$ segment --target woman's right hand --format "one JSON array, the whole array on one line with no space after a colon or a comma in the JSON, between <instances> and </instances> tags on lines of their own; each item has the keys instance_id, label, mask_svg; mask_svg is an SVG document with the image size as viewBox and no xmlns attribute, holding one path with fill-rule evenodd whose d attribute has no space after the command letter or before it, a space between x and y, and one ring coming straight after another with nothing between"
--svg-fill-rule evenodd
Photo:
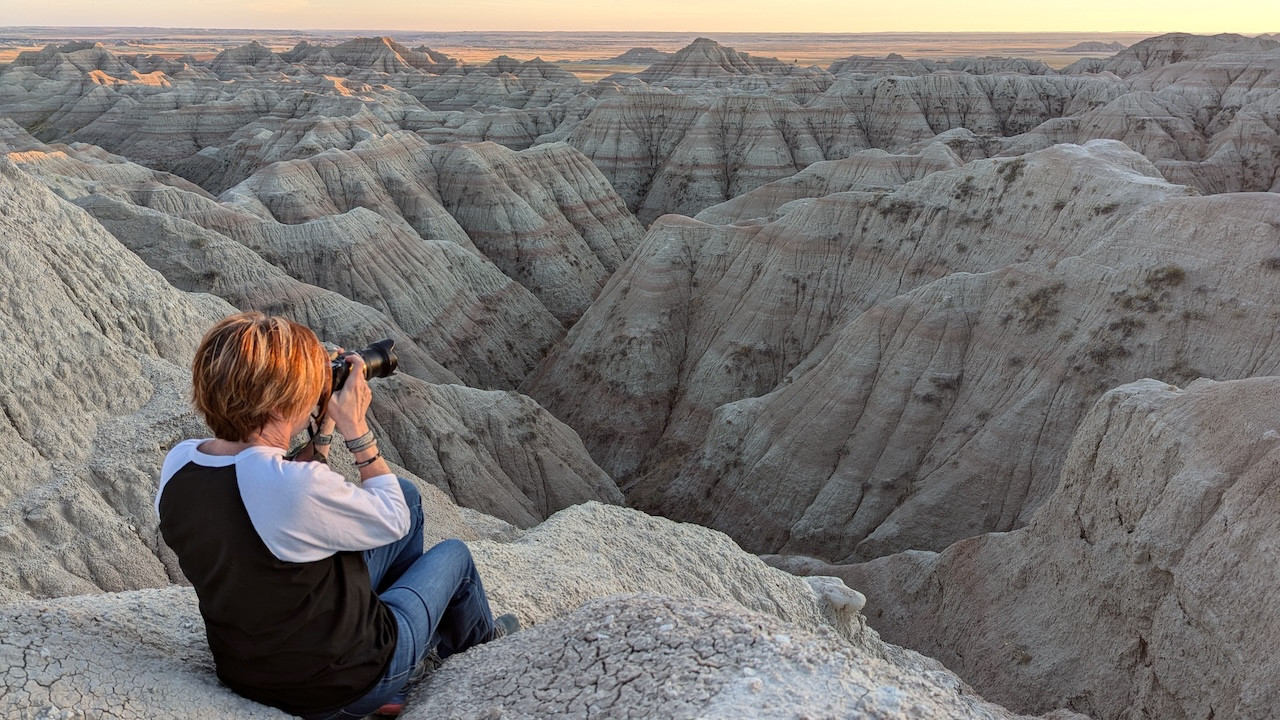
<instances>
[{"instance_id":1,"label":"woman's right hand","mask_svg":"<svg viewBox=\"0 0 1280 720\"><path fill-rule=\"evenodd\" d=\"M337 430L345 438L350 439L358 437L369 430L365 416L371 402L372 394L364 372L365 360L357 354L352 353L345 356L346 361L351 365L349 374L341 390L331 395L328 405L326 415L336 423Z\"/></svg>"}]
</instances>

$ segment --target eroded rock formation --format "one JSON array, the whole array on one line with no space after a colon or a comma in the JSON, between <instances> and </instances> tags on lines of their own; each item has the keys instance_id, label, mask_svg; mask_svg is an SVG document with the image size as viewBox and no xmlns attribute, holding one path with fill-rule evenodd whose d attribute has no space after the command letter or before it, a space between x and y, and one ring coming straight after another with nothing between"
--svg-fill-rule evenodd
<instances>
[{"instance_id":1,"label":"eroded rock formation","mask_svg":"<svg viewBox=\"0 0 1280 720\"><path fill-rule=\"evenodd\" d=\"M365 141L353 152L330 151L306 161L276 163L225 194L219 203L193 184L86 146L45 146L11 124L0 130L0 145L15 149L14 159L64 194L106 218L122 233L122 241L182 276L171 281L216 294L233 293L258 308L296 290L271 291L239 269L219 268L224 251L239 262L269 263L297 282L328 291L324 302L362 306L351 310L375 327L389 327L405 344L406 356L428 381L458 378L486 387L514 387L585 308L637 241L642 230L591 164L572 148L557 144L517 153L498 146L432 146L404 132ZM305 313L335 340L347 342L355 318L338 319L313 307ZM184 250L158 240L156 233L191 247ZM228 237L254 252L224 248ZM207 259L211 264L195 269L190 254ZM188 254L175 262L168 254Z\"/></svg>"},{"instance_id":2,"label":"eroded rock formation","mask_svg":"<svg viewBox=\"0 0 1280 720\"><path fill-rule=\"evenodd\" d=\"M811 201L764 225L710 226L674 216L659 222L588 313L525 387L581 433L589 449L639 506L723 529L752 551L809 553L831 558L867 558L909 548L939 549L973 533L1019 527L1053 490L1073 425L1107 387L1152 373L1180 382L1200 376L1242 377L1275 371L1269 333L1258 335L1256 318L1276 311L1270 285L1280 207L1272 195L1189 197L1187 188L1165 184L1146 160L1115 142L1058 147L1018 159L977 162L906 184L892 194L846 193ZM1226 347L1212 340L1224 332L1240 340Z\"/></svg>"},{"instance_id":3,"label":"eroded rock formation","mask_svg":"<svg viewBox=\"0 0 1280 720\"><path fill-rule=\"evenodd\" d=\"M970 58L941 63L894 56L881 59L852 57L834 64L829 72L753 56L703 38L638 74L586 85L553 64L500 57L473 67L434 53L409 49L388 38L360 38L328 48L306 43L282 55L252 44L226 51L210 64L113 54L101 47L73 44L24 54L0 75L0 111L45 141L87 141L156 169L176 171L217 193L273 160L306 158L330 148L350 149L368 133L410 130L433 142L491 140L517 149L566 140L589 156L644 224L671 210L691 214L800 171L813 162L843 159L869 147L894 152L960 127L988 138L1010 138L1008 152L1022 153L1055 143L1121 138L1159 164L1166 177L1211 192L1270 189L1274 182L1274 132L1268 127L1265 82L1246 105L1218 97L1235 86L1249 87L1250 68L1274 68L1273 39L1172 34L1137 43L1108 60L1085 60L1061 76L1041 64L1014 58ZM1146 87L1169 68L1180 68L1172 88L1145 100ZM1220 66L1231 57L1248 72L1194 70L1198 65Z\"/></svg>"},{"instance_id":4,"label":"eroded rock formation","mask_svg":"<svg viewBox=\"0 0 1280 720\"><path fill-rule=\"evenodd\" d=\"M1224 33L1212 36L1203 36L1186 33L1169 33L1138 42L1102 62L1086 59L1064 69L1064 73L1079 72L1109 72L1123 77L1133 75L1151 69L1187 61L1198 60L1226 53L1246 53L1265 52L1280 48L1280 42L1263 36L1247 37L1232 33Z\"/></svg>"},{"instance_id":5,"label":"eroded rock formation","mask_svg":"<svg viewBox=\"0 0 1280 720\"><path fill-rule=\"evenodd\" d=\"M164 585L177 577L161 562L154 521L147 522L151 494L165 447L199 428L185 408L183 368L200 337L200 329L233 308L212 296L192 296L174 289L82 211L58 198L7 160L0 157L0 245L4 312L0 336L14 358L5 370L0 423L0 458L7 480L0 484L0 548L7 560L0 568L0 603L28 594L47 596Z\"/></svg>"},{"instance_id":6,"label":"eroded rock formation","mask_svg":"<svg viewBox=\"0 0 1280 720\"><path fill-rule=\"evenodd\" d=\"M1274 587L1280 580L1280 565L1271 549L1278 533L1276 508L1277 420L1272 401L1280 381L1271 377L1216 383L1201 379L1185 389L1148 379L1117 388L1102 397L1080 425L1055 493L1024 530L969 538L940 553L909 552L854 566L836 567L799 559L776 561L795 570L839 575L869 593L868 616L885 637L939 658L989 698L1025 712L1065 706L1093 717L1266 717L1280 703L1275 663L1246 660L1267 657L1277 634Z\"/></svg>"},{"instance_id":7,"label":"eroded rock formation","mask_svg":"<svg viewBox=\"0 0 1280 720\"><path fill-rule=\"evenodd\" d=\"M280 312L314 324L331 339L369 341L372 330L404 339L405 369L439 382L458 381L380 309L289 276L229 237L134 203L145 196L162 206L176 197L214 215L231 213L185 183L92 149L51 149L27 139L28 150L9 154L35 175L91 212L91 217L4 158L2 187L7 301L0 332L16 354L27 359L7 376L3 400L8 439L0 443L14 479L3 492L4 552L15 560L0 571L0 599L153 587L181 578L158 538L151 499L163 454L176 440L208 433L192 413L187 399L189 356L207 326L239 307ZM457 498L520 525L531 525L563 506L589 499L620 501L614 482L587 457L576 434L524 397L469 388L431 385L407 376L381 387L375 413L396 421L381 433L388 456L416 468ZM477 255L458 247L461 258Z\"/></svg>"},{"instance_id":8,"label":"eroded rock formation","mask_svg":"<svg viewBox=\"0 0 1280 720\"><path fill-rule=\"evenodd\" d=\"M760 58L702 39L644 72L587 85L554 64L501 57L476 66L380 37L276 52L253 42L205 60L116 53L82 42L22 54L0 72L0 251L5 269L0 341L25 362L0 375L0 459L15 475L0 491L1 603L25 600L3 612L6 713L96 712L143 716L237 716L258 712L212 685L189 590L41 602L24 598L162 586L181 578L156 536L150 501L160 457L176 439L205 432L186 405L186 360L205 326L239 307L286 314L349 346L389 335L399 340L403 376L379 384L373 416L386 453L428 492L434 528L473 540L496 602L541 627L451 665L416 713L465 716L481 708L459 698L501 695L513 714L546 715L545 692L610 702L621 712L652 715L651 696L611 694L643 666L680 693L690 716L735 717L756 701L803 713L1005 717L935 665L878 641L853 612L863 599L842 584L773 574L721 535L594 503L545 517L584 500L632 503L725 530L750 551L800 553L856 566L791 559L789 567L841 574L865 589L886 635L939 656L985 693L1027 712L1067 707L1101 717L1262 717L1275 702L1269 650L1267 525L1265 381L1163 386L1274 373L1280 235L1276 40L1169 34L1055 74L1036 61L979 57L944 63L850 57L825 71ZM559 659L557 671L597 680L593 696L527 669L548 647L599 650L608 663ZM720 669L684 674L706 635L730 625L715 663L772 667L751 680ZM493 668L529 681L496 691ZM162 638L152 645L116 647L141 632ZM163 674L177 657L190 671Z\"/></svg>"}]
</instances>

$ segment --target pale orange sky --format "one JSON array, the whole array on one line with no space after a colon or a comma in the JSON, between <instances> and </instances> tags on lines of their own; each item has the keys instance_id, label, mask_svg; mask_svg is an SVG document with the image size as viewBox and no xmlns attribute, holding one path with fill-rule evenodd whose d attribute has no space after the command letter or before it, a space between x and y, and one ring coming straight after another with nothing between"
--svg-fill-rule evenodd
<instances>
[{"instance_id":1,"label":"pale orange sky","mask_svg":"<svg viewBox=\"0 0 1280 720\"><path fill-rule=\"evenodd\" d=\"M0 0L0 23L7 25L111 26L448 31L512 30L517 31L589 30L610 31L829 32L1065 31L1236 32L1249 35L1280 31L1280 0L1159 0L1150 3L1121 0L1072 0L1066 3L1037 0L926 0L861 2L846 0L619 0L589 3L546 0L375 0L367 3L348 0L215 0L208 2L117 0Z\"/></svg>"}]
</instances>

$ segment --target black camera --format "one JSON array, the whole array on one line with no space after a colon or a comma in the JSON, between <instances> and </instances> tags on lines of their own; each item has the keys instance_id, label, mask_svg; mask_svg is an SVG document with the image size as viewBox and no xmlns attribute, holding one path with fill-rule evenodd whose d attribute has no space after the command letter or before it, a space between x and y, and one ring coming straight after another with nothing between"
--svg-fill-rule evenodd
<instances>
[{"instance_id":1,"label":"black camera","mask_svg":"<svg viewBox=\"0 0 1280 720\"><path fill-rule=\"evenodd\" d=\"M351 365L346 359L346 355L357 354L365 360L364 375L366 379L389 377L397 369L398 359L394 349L394 340L389 337L371 344L362 350L352 353L347 353L334 359L331 363L332 375L332 391L337 392L343 387L350 373Z\"/></svg>"}]
</instances>

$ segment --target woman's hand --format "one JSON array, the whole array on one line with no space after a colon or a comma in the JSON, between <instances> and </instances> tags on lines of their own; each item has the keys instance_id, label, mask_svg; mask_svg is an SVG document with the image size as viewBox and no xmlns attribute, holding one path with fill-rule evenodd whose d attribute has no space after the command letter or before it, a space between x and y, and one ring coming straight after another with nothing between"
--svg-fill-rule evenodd
<instances>
[{"instance_id":1,"label":"woman's hand","mask_svg":"<svg viewBox=\"0 0 1280 720\"><path fill-rule=\"evenodd\" d=\"M331 396L326 415L334 420L338 431L349 442L366 434L369 430L365 416L371 401L372 395L364 370L366 361L357 354L350 354L345 357L351 366L347 379L341 390ZM376 443L372 443L352 453L360 473L360 480L391 473L390 467L382 457Z\"/></svg>"},{"instance_id":2,"label":"woman's hand","mask_svg":"<svg viewBox=\"0 0 1280 720\"><path fill-rule=\"evenodd\" d=\"M325 415L327 420L332 420L343 437L349 439L358 437L368 431L368 426L365 418L372 396L364 371L365 360L357 354L352 353L345 356L350 366L350 372L341 390L331 395Z\"/></svg>"},{"instance_id":3,"label":"woman's hand","mask_svg":"<svg viewBox=\"0 0 1280 720\"><path fill-rule=\"evenodd\" d=\"M318 422L314 429L315 434L325 436L332 435L336 426L335 422L328 412L328 405L317 408L318 416ZM341 347L325 342L323 344L328 354L329 365L339 357L345 355L346 351Z\"/></svg>"}]
</instances>

